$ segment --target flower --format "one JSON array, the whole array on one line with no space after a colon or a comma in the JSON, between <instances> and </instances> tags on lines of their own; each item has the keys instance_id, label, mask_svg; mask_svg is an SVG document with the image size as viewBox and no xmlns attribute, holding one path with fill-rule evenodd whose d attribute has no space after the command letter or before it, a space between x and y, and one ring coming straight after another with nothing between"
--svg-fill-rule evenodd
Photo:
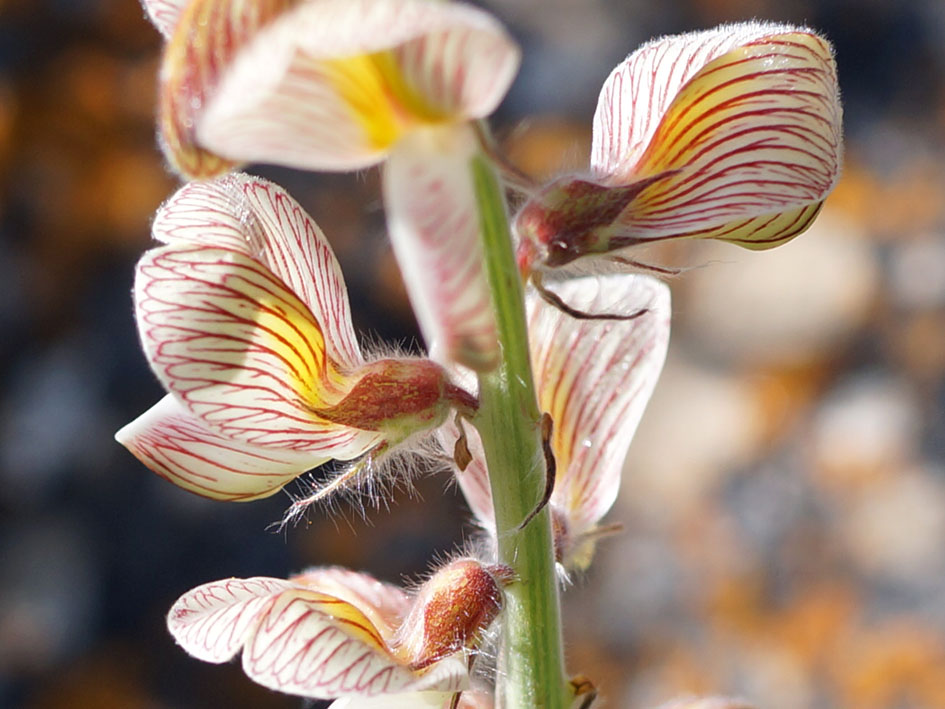
<instances>
[{"instance_id":1,"label":"flower","mask_svg":"<svg viewBox=\"0 0 945 709\"><path fill-rule=\"evenodd\" d=\"M247 500L268 496L307 470L332 459L378 458L411 436L438 427L452 408L469 413L477 406L474 398L451 383L442 367L427 359L403 357L365 361L354 334L343 276L323 233L299 205L277 185L245 174L233 174L212 182L187 184L162 207L153 223L153 234L162 245L144 254L137 267L135 305L140 337L150 365L170 394L153 408L118 432L115 437L154 471L178 485L204 496L229 500Z\"/></svg>"},{"instance_id":2,"label":"flower","mask_svg":"<svg viewBox=\"0 0 945 709\"><path fill-rule=\"evenodd\" d=\"M752 249L768 249L783 243L807 229L838 179L842 148L841 110L835 65L829 43L808 29L770 23L749 22L655 40L641 47L615 68L603 86L594 119L590 177L563 176L544 187L525 204L515 218L519 264L525 275L536 269L561 267L581 257L594 256L634 265L620 255L621 249L671 238L714 238Z\"/></svg>"},{"instance_id":3,"label":"flower","mask_svg":"<svg viewBox=\"0 0 945 709\"><path fill-rule=\"evenodd\" d=\"M660 373L669 341L670 299L668 287L651 277L640 275L586 276L553 284L554 292L569 304L588 313L642 314L627 320L575 319L539 297L532 288L526 294L530 350L540 408L551 416L553 427L550 444L558 470L550 503L558 559L566 569L585 569L590 563L596 539L604 529L597 525L613 504L618 493L624 461L634 433ZM457 474L458 482L480 526L495 533L489 477L477 432L467 429L468 445L473 458L464 471ZM460 431L453 425L445 425L438 434L445 448L451 451Z\"/></svg>"},{"instance_id":4,"label":"flower","mask_svg":"<svg viewBox=\"0 0 945 709\"><path fill-rule=\"evenodd\" d=\"M476 652L483 633L502 609L504 585L511 579L504 567L488 565L470 557L451 561L432 575L414 596L365 574L334 567L312 569L286 580L263 577L223 580L205 584L184 594L171 608L167 620L169 630L186 652L198 659L214 663L227 662L242 650L242 668L252 680L272 689L311 698L360 700L338 706L379 706L363 700L383 697L392 703L383 706L408 706L404 701L418 696L433 707L469 686L468 654Z\"/></svg>"},{"instance_id":5,"label":"flower","mask_svg":"<svg viewBox=\"0 0 945 709\"><path fill-rule=\"evenodd\" d=\"M180 15L164 55L161 131L172 162L187 176L205 176L202 164L197 172L189 167L210 154L223 161L214 169L225 169L231 163L258 161L316 170L356 170L384 162L384 197L393 247L427 345L442 347L456 361L478 370L493 368L498 359L498 346L481 245L470 163L478 153L478 141L468 122L490 115L504 95L519 65L519 50L495 18L472 6L435 0L271 0L257 4L244 0L193 0Z\"/></svg>"}]
</instances>

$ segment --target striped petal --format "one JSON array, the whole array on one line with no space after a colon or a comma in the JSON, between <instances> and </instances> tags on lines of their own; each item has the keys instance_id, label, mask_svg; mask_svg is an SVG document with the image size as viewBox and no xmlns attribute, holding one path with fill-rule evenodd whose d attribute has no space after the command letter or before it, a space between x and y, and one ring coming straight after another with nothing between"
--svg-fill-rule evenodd
<instances>
[{"instance_id":1,"label":"striped petal","mask_svg":"<svg viewBox=\"0 0 945 709\"><path fill-rule=\"evenodd\" d=\"M331 407L356 385L356 380L339 372L327 356L323 331L305 304L266 268L240 251L187 244L175 244L151 250L139 262L135 286L138 328L149 363L168 390L215 432L250 444L291 449L344 460L361 455L382 441L381 435L334 424L318 417L312 409Z\"/></svg>"},{"instance_id":2,"label":"striped petal","mask_svg":"<svg viewBox=\"0 0 945 709\"><path fill-rule=\"evenodd\" d=\"M245 579L230 579L208 583L189 591L174 604L167 617L168 629L184 650L197 659L214 663L223 663L233 658L260 621L260 614L275 595L292 588L293 584L285 580L262 577Z\"/></svg>"},{"instance_id":3,"label":"striped petal","mask_svg":"<svg viewBox=\"0 0 945 709\"><path fill-rule=\"evenodd\" d=\"M211 152L198 144L195 133L198 118L204 111L207 100L214 92L220 74L229 64L240 48L264 25L293 5L298 0L192 0L188 3L173 2L149 3L146 7L160 28L169 28L177 15L164 52L160 76L159 103L159 135L164 154L173 169L188 178L206 178L229 170L235 163Z\"/></svg>"},{"instance_id":4,"label":"striped petal","mask_svg":"<svg viewBox=\"0 0 945 709\"><path fill-rule=\"evenodd\" d=\"M612 505L618 492L623 464L634 433L660 373L668 346L670 315L669 289L657 280L639 274L576 278L551 285L553 289L567 304L586 313L633 313L646 307L647 313L631 320L581 320L570 317L529 291L526 298L531 356L541 410L549 413L554 421L552 444L558 471L551 504L563 515L573 540L592 529ZM456 472L456 479L478 523L486 529L495 530L490 482L481 442L475 429L466 426L467 443L472 459L464 471ZM460 433L451 421L438 431L444 449L451 450Z\"/></svg>"},{"instance_id":5,"label":"striped petal","mask_svg":"<svg viewBox=\"0 0 945 709\"><path fill-rule=\"evenodd\" d=\"M142 0L145 11L152 22L167 39L171 36L183 11L190 0Z\"/></svg>"},{"instance_id":6,"label":"striped petal","mask_svg":"<svg viewBox=\"0 0 945 709\"><path fill-rule=\"evenodd\" d=\"M326 457L314 456L310 453L249 445L217 434L184 408L173 396L168 395L152 408L124 427L116 435L116 439L152 471L178 486L205 497L230 501L244 501L267 497L304 472L327 461Z\"/></svg>"},{"instance_id":7,"label":"striped petal","mask_svg":"<svg viewBox=\"0 0 945 709\"><path fill-rule=\"evenodd\" d=\"M313 698L332 698L340 696L373 696L423 690L454 691L464 687L469 677L464 662L457 657L448 658L432 666L425 672L412 671L390 653L381 634L359 608L332 596L308 590L294 589L276 596L266 608L255 631L245 644L243 654L243 669L251 679L272 689Z\"/></svg>"},{"instance_id":8,"label":"striped petal","mask_svg":"<svg viewBox=\"0 0 945 709\"><path fill-rule=\"evenodd\" d=\"M829 44L814 33L781 25L750 23L658 40L641 48L615 69L604 85L595 116L592 171L608 184L628 184L654 175L667 175L642 193L618 219L622 231L637 241L680 236L711 236L754 248L770 248L797 234L798 214L821 203L837 180L841 155L841 114L835 64ZM778 214L792 215L779 221Z\"/></svg>"},{"instance_id":9,"label":"striped petal","mask_svg":"<svg viewBox=\"0 0 945 709\"><path fill-rule=\"evenodd\" d=\"M603 86L594 120L591 177L563 177L544 187L525 204L514 220L519 239L518 256L523 272L566 265L579 257L605 254L655 240L689 237L721 239L750 249L770 249L800 234L812 222L839 175L842 146L841 110L835 65L829 43L809 31L778 24L746 23L652 41L637 51L615 69Z\"/></svg>"},{"instance_id":10,"label":"striped petal","mask_svg":"<svg viewBox=\"0 0 945 709\"><path fill-rule=\"evenodd\" d=\"M217 152L237 160L278 163L307 169L350 170L378 163L403 135L418 126L479 118L491 113L505 94L519 64L519 51L498 22L481 10L461 4L421 0L316 0L302 3L265 28L233 62L196 126L201 142Z\"/></svg>"},{"instance_id":11,"label":"striped petal","mask_svg":"<svg viewBox=\"0 0 945 709\"><path fill-rule=\"evenodd\" d=\"M155 239L166 244L189 244L240 251L263 264L304 302L322 329L328 354L340 367L353 369L362 366L364 362L352 324L346 286L340 267L326 238L319 227L296 201L279 186L263 179L240 173L234 173L210 182L193 182L184 186L161 207L153 223L152 232Z\"/></svg>"},{"instance_id":12,"label":"striped petal","mask_svg":"<svg viewBox=\"0 0 945 709\"><path fill-rule=\"evenodd\" d=\"M480 227L470 164L476 149L472 133L465 126L418 131L403 141L391 155L384 169L384 195L391 241L414 310L429 349L475 370L486 370L495 365L498 357L498 344L480 236Z\"/></svg>"},{"instance_id":13,"label":"striped petal","mask_svg":"<svg viewBox=\"0 0 945 709\"><path fill-rule=\"evenodd\" d=\"M401 588L380 581L366 573L356 572L340 567L317 567L306 571L289 579L294 583L339 598L359 608L369 619L387 643L391 640L397 627L410 610L410 598Z\"/></svg>"},{"instance_id":14,"label":"striped petal","mask_svg":"<svg viewBox=\"0 0 945 709\"><path fill-rule=\"evenodd\" d=\"M634 433L663 366L669 337L670 299L668 287L656 280L645 276L612 275L580 278L554 285L554 291L571 306L588 313L613 312L630 314L645 307L646 313L631 320L580 320L569 316L540 299L530 298L528 311L530 339L540 406L554 421L552 446L559 469L551 503L564 512L572 531L578 535L591 529L611 507L618 493L623 465Z\"/></svg>"}]
</instances>

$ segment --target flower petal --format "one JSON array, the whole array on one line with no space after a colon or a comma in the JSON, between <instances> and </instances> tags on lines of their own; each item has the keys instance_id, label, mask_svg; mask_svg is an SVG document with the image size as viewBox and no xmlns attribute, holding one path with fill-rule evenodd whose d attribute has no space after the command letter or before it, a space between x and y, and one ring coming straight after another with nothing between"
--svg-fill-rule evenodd
<instances>
[{"instance_id":1,"label":"flower petal","mask_svg":"<svg viewBox=\"0 0 945 709\"><path fill-rule=\"evenodd\" d=\"M306 471L328 461L327 457L314 456L310 453L250 445L216 434L182 406L171 394L116 433L116 439L150 469L179 487L209 498L232 501L245 501L269 496Z\"/></svg>"},{"instance_id":2,"label":"flower petal","mask_svg":"<svg viewBox=\"0 0 945 709\"><path fill-rule=\"evenodd\" d=\"M167 617L168 629L184 650L197 659L214 663L227 662L240 650L252 629L260 620L260 613L276 594L293 587L290 582L274 578L256 577L247 579L230 579L208 583L194 589L185 594L174 604Z\"/></svg>"},{"instance_id":3,"label":"flower petal","mask_svg":"<svg viewBox=\"0 0 945 709\"><path fill-rule=\"evenodd\" d=\"M329 356L343 368L355 369L364 363L351 320L347 291L341 270L328 241L318 226L298 203L279 186L266 180L241 173L234 173L210 182L193 182L184 186L163 205L156 215L152 229L154 238L166 244L194 244L240 251L262 263L306 304L323 331Z\"/></svg>"},{"instance_id":4,"label":"flower petal","mask_svg":"<svg viewBox=\"0 0 945 709\"><path fill-rule=\"evenodd\" d=\"M382 441L381 435L327 422L312 411L336 403L358 382L338 371L326 355L323 333L308 308L265 267L238 251L182 244L151 250L139 262L135 288L138 327L149 362L166 388L216 432L252 444L306 451L342 460L358 457Z\"/></svg>"},{"instance_id":5,"label":"flower petal","mask_svg":"<svg viewBox=\"0 0 945 709\"><path fill-rule=\"evenodd\" d=\"M410 608L410 598L401 588L380 581L366 573L355 572L341 567L321 567L308 570L289 579L295 583L325 594L337 597L358 607L371 621L386 641L391 639L396 628L400 625Z\"/></svg>"},{"instance_id":6,"label":"flower petal","mask_svg":"<svg viewBox=\"0 0 945 709\"><path fill-rule=\"evenodd\" d=\"M835 66L829 44L813 33L783 25L748 23L652 41L633 54L611 74L603 88L595 116L592 170L608 184L623 185L657 175L665 175L643 191L618 220L620 232L628 237L623 245L659 238L698 236L729 240L751 248L770 248L795 235L838 180L841 151L841 112Z\"/></svg>"},{"instance_id":7,"label":"flower petal","mask_svg":"<svg viewBox=\"0 0 945 709\"><path fill-rule=\"evenodd\" d=\"M297 0L192 0L183 6L165 49L160 75L159 106L159 136L166 158L176 171L189 178L206 178L226 171L235 164L198 145L195 132L198 117L203 113L207 99L214 91L220 74L236 53L258 30L293 4ZM163 18L170 20L170 12Z\"/></svg>"},{"instance_id":8,"label":"flower petal","mask_svg":"<svg viewBox=\"0 0 945 709\"><path fill-rule=\"evenodd\" d=\"M323 0L301 4L261 32L234 61L196 127L201 141L213 150L239 160L278 163L307 169L352 170L378 163L404 132L417 125L480 118L492 112L507 90L519 63L519 51L498 22L485 12L466 5L425 0Z\"/></svg>"},{"instance_id":9,"label":"flower petal","mask_svg":"<svg viewBox=\"0 0 945 709\"><path fill-rule=\"evenodd\" d=\"M391 155L384 169L384 196L392 245L412 304L429 349L442 354L447 359L477 370L486 370L494 366L498 358L498 342L480 235L480 227L470 164L476 149L471 131L464 127L418 131L405 139Z\"/></svg>"},{"instance_id":10,"label":"flower petal","mask_svg":"<svg viewBox=\"0 0 945 709\"><path fill-rule=\"evenodd\" d=\"M332 596L294 588L276 597L265 611L262 621L243 649L243 669L249 677L260 684L279 691L315 698L332 698L340 696L375 696L381 694L423 690L455 691L464 687L469 675L464 664L457 656L435 664L428 672L413 672L392 656L377 629L357 607Z\"/></svg>"},{"instance_id":11,"label":"flower petal","mask_svg":"<svg viewBox=\"0 0 945 709\"><path fill-rule=\"evenodd\" d=\"M184 9L190 0L142 0L142 3L150 19L154 24L167 39L171 36Z\"/></svg>"},{"instance_id":12,"label":"flower petal","mask_svg":"<svg viewBox=\"0 0 945 709\"><path fill-rule=\"evenodd\" d=\"M572 318L535 296L528 299L529 336L541 410L551 414L554 424L552 443L558 470L551 502L565 512L574 535L590 530L612 506L618 492L624 460L634 433L654 387L664 361L669 338L670 298L667 286L647 276L613 275L573 279L554 285L553 290L571 306L588 313L603 312L632 313L644 307L647 312L631 320L584 320Z\"/></svg>"}]
</instances>

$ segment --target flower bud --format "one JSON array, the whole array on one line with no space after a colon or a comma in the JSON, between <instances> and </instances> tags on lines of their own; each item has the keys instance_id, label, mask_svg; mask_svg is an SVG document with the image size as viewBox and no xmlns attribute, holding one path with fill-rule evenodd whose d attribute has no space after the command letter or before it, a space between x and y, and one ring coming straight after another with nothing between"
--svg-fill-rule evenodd
<instances>
[{"instance_id":1,"label":"flower bud","mask_svg":"<svg viewBox=\"0 0 945 709\"><path fill-rule=\"evenodd\" d=\"M398 652L415 669L422 669L461 650L475 647L484 631L499 614L503 603L503 589L512 579L512 569L499 565L485 565L474 559L455 560L438 571L421 587L403 624L399 630L394 644Z\"/></svg>"},{"instance_id":2,"label":"flower bud","mask_svg":"<svg viewBox=\"0 0 945 709\"><path fill-rule=\"evenodd\" d=\"M384 432L392 440L402 439L419 430L428 430L442 422L452 407L469 412L473 412L478 404L473 396L451 383L445 370L434 362L424 359L383 359L365 365L362 369L363 375L342 400L332 407L317 411L318 415L328 420L363 430Z\"/></svg>"}]
</instances>

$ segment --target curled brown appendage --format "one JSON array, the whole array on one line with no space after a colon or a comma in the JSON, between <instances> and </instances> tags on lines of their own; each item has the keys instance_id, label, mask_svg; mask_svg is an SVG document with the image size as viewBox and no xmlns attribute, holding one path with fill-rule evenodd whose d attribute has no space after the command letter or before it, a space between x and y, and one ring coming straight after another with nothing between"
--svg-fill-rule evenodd
<instances>
[{"instance_id":1,"label":"curled brown appendage","mask_svg":"<svg viewBox=\"0 0 945 709\"><path fill-rule=\"evenodd\" d=\"M605 313L588 313L576 309L567 304L556 294L545 287L541 273L535 270L530 277L531 283L543 300L573 318L581 320L611 320L624 321L633 320L642 316L648 312L648 308L641 308L629 314Z\"/></svg>"},{"instance_id":2,"label":"curled brown appendage","mask_svg":"<svg viewBox=\"0 0 945 709\"><path fill-rule=\"evenodd\" d=\"M665 266L659 266L623 256L610 256L608 260L617 263L630 266L643 272L666 276L676 276L682 273L685 269Z\"/></svg>"},{"instance_id":3,"label":"curled brown appendage","mask_svg":"<svg viewBox=\"0 0 945 709\"><path fill-rule=\"evenodd\" d=\"M538 504L518 527L519 531L524 529L531 520L546 507L553 493L556 477L556 463L551 444L551 439L553 428L553 421L549 413L543 413L539 421L542 439L542 450L545 460L545 488L542 498Z\"/></svg>"},{"instance_id":4,"label":"curled brown appendage","mask_svg":"<svg viewBox=\"0 0 945 709\"><path fill-rule=\"evenodd\" d=\"M464 472L473 458L469 450L468 441L463 423L464 418L461 414L457 413L454 419L454 423L459 431L459 436L454 444L453 455L453 460L460 472Z\"/></svg>"},{"instance_id":5,"label":"curled brown appendage","mask_svg":"<svg viewBox=\"0 0 945 709\"><path fill-rule=\"evenodd\" d=\"M589 709L598 696L598 692L597 688L591 680L584 675L576 675L569 680L575 701L571 709Z\"/></svg>"}]
</instances>

